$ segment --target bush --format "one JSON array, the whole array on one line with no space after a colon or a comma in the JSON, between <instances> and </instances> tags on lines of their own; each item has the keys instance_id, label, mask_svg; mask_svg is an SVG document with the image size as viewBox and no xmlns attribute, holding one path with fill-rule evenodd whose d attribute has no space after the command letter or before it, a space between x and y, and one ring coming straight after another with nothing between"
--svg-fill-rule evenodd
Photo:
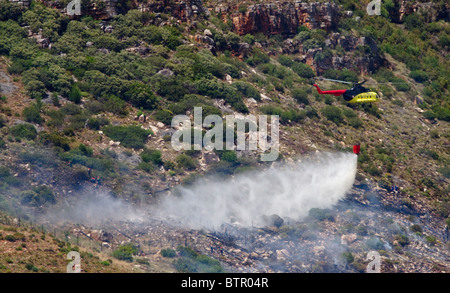
<instances>
[{"instance_id":1,"label":"bush","mask_svg":"<svg viewBox=\"0 0 450 293\"><path fill-rule=\"evenodd\" d=\"M46 90L45 84L42 82L38 80L33 80L35 79L31 80L25 85L25 88L30 97L33 99L43 98L45 94Z\"/></svg>"},{"instance_id":2,"label":"bush","mask_svg":"<svg viewBox=\"0 0 450 293\"><path fill-rule=\"evenodd\" d=\"M136 246L130 243L127 243L127 244L119 246L119 248L113 252L112 256L120 260L131 262L133 261L133 255L137 253L138 251Z\"/></svg>"},{"instance_id":3,"label":"bush","mask_svg":"<svg viewBox=\"0 0 450 293\"><path fill-rule=\"evenodd\" d=\"M93 151L92 147L87 146L83 144L80 144L78 148L83 155L86 156L91 157L93 155Z\"/></svg>"},{"instance_id":4,"label":"bush","mask_svg":"<svg viewBox=\"0 0 450 293\"><path fill-rule=\"evenodd\" d=\"M372 237L366 241L367 246L371 249L378 250L380 250L384 248L384 243L377 237Z\"/></svg>"},{"instance_id":5,"label":"bush","mask_svg":"<svg viewBox=\"0 0 450 293\"><path fill-rule=\"evenodd\" d=\"M363 126L363 122L360 118L356 117L349 117L351 118L347 118L347 122L349 126L351 126L355 128L359 128Z\"/></svg>"},{"instance_id":6,"label":"bush","mask_svg":"<svg viewBox=\"0 0 450 293\"><path fill-rule=\"evenodd\" d=\"M344 120L342 113L342 112L339 108L335 106L328 105L323 108L322 107L321 113L329 120L335 123L336 124L341 124Z\"/></svg>"},{"instance_id":7,"label":"bush","mask_svg":"<svg viewBox=\"0 0 450 293\"><path fill-rule=\"evenodd\" d=\"M354 261L354 257L352 253L350 252L344 252L343 254L342 252L341 258L343 262L347 265L352 263Z\"/></svg>"},{"instance_id":8,"label":"bush","mask_svg":"<svg viewBox=\"0 0 450 293\"><path fill-rule=\"evenodd\" d=\"M176 248L181 257L174 262L174 265L178 272L187 273L220 273L224 271L219 261L212 258L203 254L199 254L189 247L180 246Z\"/></svg>"},{"instance_id":9,"label":"bush","mask_svg":"<svg viewBox=\"0 0 450 293\"><path fill-rule=\"evenodd\" d=\"M80 103L81 101L82 96L81 91L77 84L74 84L72 87L68 96L68 99L76 104Z\"/></svg>"},{"instance_id":10,"label":"bush","mask_svg":"<svg viewBox=\"0 0 450 293\"><path fill-rule=\"evenodd\" d=\"M10 129L10 133L14 136L18 138L24 138L29 140L33 140L37 137L37 133L36 129L33 125L25 123L11 127Z\"/></svg>"},{"instance_id":11,"label":"bush","mask_svg":"<svg viewBox=\"0 0 450 293\"><path fill-rule=\"evenodd\" d=\"M240 81L237 81L232 84L233 88L234 87L246 97L250 98L254 98L256 100L260 100L261 98L261 96L257 89L255 88L250 84L249 83Z\"/></svg>"},{"instance_id":12,"label":"bush","mask_svg":"<svg viewBox=\"0 0 450 293\"><path fill-rule=\"evenodd\" d=\"M26 239L25 235L21 233L17 232L16 233L7 235L5 236L5 240L12 242L19 241L25 241Z\"/></svg>"},{"instance_id":13,"label":"bush","mask_svg":"<svg viewBox=\"0 0 450 293\"><path fill-rule=\"evenodd\" d=\"M25 121L33 123L41 123L43 120L40 114L40 111L37 105L35 104L25 108L24 109L22 112L22 116L24 117Z\"/></svg>"},{"instance_id":14,"label":"bush","mask_svg":"<svg viewBox=\"0 0 450 293\"><path fill-rule=\"evenodd\" d=\"M183 154L179 154L181 155L177 156L176 161L179 167L185 169L189 170L193 170L197 168L197 161L191 157L187 155Z\"/></svg>"},{"instance_id":15,"label":"bush","mask_svg":"<svg viewBox=\"0 0 450 293\"><path fill-rule=\"evenodd\" d=\"M172 120L174 116L172 112L168 110L157 110L154 114L153 116L155 120L159 121L167 125L171 125Z\"/></svg>"},{"instance_id":16,"label":"bush","mask_svg":"<svg viewBox=\"0 0 450 293\"><path fill-rule=\"evenodd\" d=\"M410 72L409 77L413 78L416 82L422 83L428 80L428 78L429 78L427 73L421 70L415 70Z\"/></svg>"},{"instance_id":17,"label":"bush","mask_svg":"<svg viewBox=\"0 0 450 293\"><path fill-rule=\"evenodd\" d=\"M143 149L145 150L141 153L141 157L144 162L149 163L147 162L151 162L154 164L160 166L163 164L161 151L157 150L147 149Z\"/></svg>"},{"instance_id":18,"label":"bush","mask_svg":"<svg viewBox=\"0 0 450 293\"><path fill-rule=\"evenodd\" d=\"M52 132L50 133L44 133L40 135L40 138L43 143L47 144L49 143L57 147L59 147L66 151L70 150L70 140L65 136L60 135L58 132Z\"/></svg>"},{"instance_id":19,"label":"bush","mask_svg":"<svg viewBox=\"0 0 450 293\"><path fill-rule=\"evenodd\" d=\"M37 187L32 190L24 191L21 196L21 204L29 206L35 206L35 207L43 205L47 203L49 203L54 204L56 201L53 192L49 187L45 185L40 185L42 186Z\"/></svg>"},{"instance_id":20,"label":"bush","mask_svg":"<svg viewBox=\"0 0 450 293\"><path fill-rule=\"evenodd\" d=\"M411 226L410 225L409 229L411 232L416 233L422 233L423 231L423 230L421 226L417 224L415 224Z\"/></svg>"},{"instance_id":21,"label":"bush","mask_svg":"<svg viewBox=\"0 0 450 293\"><path fill-rule=\"evenodd\" d=\"M407 83L403 80L399 78L397 78L393 80L394 87L399 91L407 92L410 88L409 84Z\"/></svg>"},{"instance_id":22,"label":"bush","mask_svg":"<svg viewBox=\"0 0 450 293\"><path fill-rule=\"evenodd\" d=\"M152 110L156 108L158 102L157 98L149 87L143 84L139 83L134 83L130 85L130 89L124 94L125 99L130 101L133 106L137 108L141 108L149 110Z\"/></svg>"},{"instance_id":23,"label":"bush","mask_svg":"<svg viewBox=\"0 0 450 293\"><path fill-rule=\"evenodd\" d=\"M301 77L306 78L311 78L315 76L314 72L311 67L304 63L298 62L294 62L291 66L292 70Z\"/></svg>"},{"instance_id":24,"label":"bush","mask_svg":"<svg viewBox=\"0 0 450 293\"><path fill-rule=\"evenodd\" d=\"M176 251L174 249L168 248L166 249L162 249L160 253L163 257L165 257L172 258L176 256Z\"/></svg>"},{"instance_id":25,"label":"bush","mask_svg":"<svg viewBox=\"0 0 450 293\"><path fill-rule=\"evenodd\" d=\"M437 242L437 241L436 237L429 235L428 234L425 238L425 239L428 243L430 246L434 246Z\"/></svg>"},{"instance_id":26,"label":"bush","mask_svg":"<svg viewBox=\"0 0 450 293\"><path fill-rule=\"evenodd\" d=\"M294 99L297 100L298 103L302 103L306 105L309 105L309 101L307 96L307 92L304 90L296 88L297 89L292 90L291 94Z\"/></svg>"},{"instance_id":27,"label":"bush","mask_svg":"<svg viewBox=\"0 0 450 293\"><path fill-rule=\"evenodd\" d=\"M208 96L215 99L223 99L235 109L245 114L249 112L248 108L246 106L242 100L242 93L232 86L226 83L214 80L208 79L201 79L197 81L196 80L195 85L199 94L203 95Z\"/></svg>"},{"instance_id":28,"label":"bush","mask_svg":"<svg viewBox=\"0 0 450 293\"><path fill-rule=\"evenodd\" d=\"M232 162L232 163L237 161L237 155L235 151L231 151L231 150L229 151L225 151L221 153L220 159L223 161Z\"/></svg>"},{"instance_id":29,"label":"bush","mask_svg":"<svg viewBox=\"0 0 450 293\"><path fill-rule=\"evenodd\" d=\"M139 149L143 148L146 141L149 135L154 133L150 130L146 130L138 126L115 126L109 125L104 127L103 128L103 132L114 141L118 141L125 147Z\"/></svg>"},{"instance_id":30,"label":"bush","mask_svg":"<svg viewBox=\"0 0 450 293\"><path fill-rule=\"evenodd\" d=\"M74 115L81 114L82 112L82 108L79 106L71 103L67 103L67 104L62 107L61 107L60 111L67 115Z\"/></svg>"},{"instance_id":31,"label":"bush","mask_svg":"<svg viewBox=\"0 0 450 293\"><path fill-rule=\"evenodd\" d=\"M330 214L329 214L327 210L322 209L318 208L311 208L309 212L309 217L310 217L319 221L323 221L326 220L330 221L334 221L334 217Z\"/></svg>"}]
</instances>

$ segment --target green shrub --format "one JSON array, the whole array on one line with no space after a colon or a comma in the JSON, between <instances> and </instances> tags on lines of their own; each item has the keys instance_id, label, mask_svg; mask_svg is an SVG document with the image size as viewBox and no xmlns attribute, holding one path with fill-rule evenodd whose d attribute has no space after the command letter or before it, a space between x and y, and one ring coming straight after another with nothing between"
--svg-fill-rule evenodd
<instances>
[{"instance_id":1,"label":"green shrub","mask_svg":"<svg viewBox=\"0 0 450 293\"><path fill-rule=\"evenodd\" d=\"M296 88L297 89L292 90L291 92L292 96L298 103L302 103L306 105L309 105L309 101L307 96L307 92L304 90Z\"/></svg>"},{"instance_id":2,"label":"green shrub","mask_svg":"<svg viewBox=\"0 0 450 293\"><path fill-rule=\"evenodd\" d=\"M345 252L341 254L341 258L343 262L347 265L352 263L354 261L354 257L352 253L350 252Z\"/></svg>"},{"instance_id":3,"label":"green shrub","mask_svg":"<svg viewBox=\"0 0 450 293\"><path fill-rule=\"evenodd\" d=\"M82 96L81 91L77 84L73 84L73 85L68 96L68 99L76 104L79 104L81 101Z\"/></svg>"},{"instance_id":4,"label":"green shrub","mask_svg":"<svg viewBox=\"0 0 450 293\"><path fill-rule=\"evenodd\" d=\"M351 118L347 118L347 122L349 126L351 126L355 128L359 128L363 126L363 122L360 118L356 117L349 117Z\"/></svg>"},{"instance_id":5,"label":"green shrub","mask_svg":"<svg viewBox=\"0 0 450 293\"><path fill-rule=\"evenodd\" d=\"M124 98L129 101L134 107L138 108L142 108L147 110L151 110L155 109L158 103L158 99L153 92L149 87L143 84L139 83L132 83L128 91L124 93Z\"/></svg>"},{"instance_id":6,"label":"green shrub","mask_svg":"<svg viewBox=\"0 0 450 293\"><path fill-rule=\"evenodd\" d=\"M309 217L310 217L319 221L323 221L326 220L330 221L334 221L334 217L330 214L328 210L326 210L318 208L313 208L309 210Z\"/></svg>"},{"instance_id":7,"label":"green shrub","mask_svg":"<svg viewBox=\"0 0 450 293\"><path fill-rule=\"evenodd\" d=\"M52 190L47 186L46 185L43 185L36 187L32 190L24 191L21 196L21 204L31 206L38 206L43 205L47 203L54 204L56 201L55 197Z\"/></svg>"},{"instance_id":8,"label":"green shrub","mask_svg":"<svg viewBox=\"0 0 450 293\"><path fill-rule=\"evenodd\" d=\"M189 170L193 170L197 168L197 161L191 157L187 155L183 154L181 154L177 156L176 161L177 165L181 168Z\"/></svg>"},{"instance_id":9,"label":"green shrub","mask_svg":"<svg viewBox=\"0 0 450 293\"><path fill-rule=\"evenodd\" d=\"M422 83L428 80L428 78L429 78L427 73L421 70L414 70L410 72L409 77L413 78L416 82Z\"/></svg>"},{"instance_id":10,"label":"green shrub","mask_svg":"<svg viewBox=\"0 0 450 293\"><path fill-rule=\"evenodd\" d=\"M52 132L50 133L44 132L40 134L40 138L43 143L47 144L51 144L57 147L59 147L66 151L70 150L70 139L65 136L60 135L58 132Z\"/></svg>"},{"instance_id":11,"label":"green shrub","mask_svg":"<svg viewBox=\"0 0 450 293\"><path fill-rule=\"evenodd\" d=\"M288 55L280 55L278 59L278 61L281 65L285 66L290 67L294 64L294 62L290 56Z\"/></svg>"},{"instance_id":12,"label":"green shrub","mask_svg":"<svg viewBox=\"0 0 450 293\"><path fill-rule=\"evenodd\" d=\"M35 104L32 105L24 108L22 112L22 116L24 117L25 121L35 123L41 123L43 120L40 114L40 112L39 107Z\"/></svg>"},{"instance_id":13,"label":"green shrub","mask_svg":"<svg viewBox=\"0 0 450 293\"><path fill-rule=\"evenodd\" d=\"M230 151L226 151L222 152L222 153L220 157L221 160L229 162L236 162L237 160L237 155L235 151L234 151L228 150Z\"/></svg>"},{"instance_id":14,"label":"green shrub","mask_svg":"<svg viewBox=\"0 0 450 293\"><path fill-rule=\"evenodd\" d=\"M115 141L119 141L124 147L139 149L143 148L145 143L147 140L149 135L154 133L150 130L146 130L138 126L117 126L109 125L104 127L103 128L103 132L110 138Z\"/></svg>"},{"instance_id":15,"label":"green shrub","mask_svg":"<svg viewBox=\"0 0 450 293\"><path fill-rule=\"evenodd\" d=\"M25 235L19 232L15 232L17 233L7 235L5 236L5 240L12 242L19 241L26 241L26 239Z\"/></svg>"},{"instance_id":16,"label":"green shrub","mask_svg":"<svg viewBox=\"0 0 450 293\"><path fill-rule=\"evenodd\" d=\"M371 249L378 250L380 250L384 248L384 243L377 237L370 237L366 242L367 246Z\"/></svg>"},{"instance_id":17,"label":"green shrub","mask_svg":"<svg viewBox=\"0 0 450 293\"><path fill-rule=\"evenodd\" d=\"M162 249L160 253L163 257L172 258L176 256L176 251L174 249L168 248L166 249Z\"/></svg>"},{"instance_id":18,"label":"green shrub","mask_svg":"<svg viewBox=\"0 0 450 293\"><path fill-rule=\"evenodd\" d=\"M260 49L255 47L253 47L251 57L249 57L246 61L249 65L254 66L258 66L256 65L267 63L270 61L270 57Z\"/></svg>"},{"instance_id":19,"label":"green shrub","mask_svg":"<svg viewBox=\"0 0 450 293\"><path fill-rule=\"evenodd\" d=\"M128 114L126 102L114 95L110 95L99 99L99 100L104 103L106 112L107 111L121 116L124 116Z\"/></svg>"},{"instance_id":20,"label":"green shrub","mask_svg":"<svg viewBox=\"0 0 450 293\"><path fill-rule=\"evenodd\" d=\"M196 273L198 272L195 260L188 258L179 258L173 263L176 270L180 273Z\"/></svg>"},{"instance_id":21,"label":"green shrub","mask_svg":"<svg viewBox=\"0 0 450 293\"><path fill-rule=\"evenodd\" d=\"M67 115L74 115L81 114L82 112L82 108L79 106L71 103L67 103L67 104L60 108L60 111Z\"/></svg>"},{"instance_id":22,"label":"green shrub","mask_svg":"<svg viewBox=\"0 0 450 293\"><path fill-rule=\"evenodd\" d=\"M195 82L195 85L199 94L203 95L208 96L215 99L223 99L235 109L240 112L244 113L248 113L249 111L245 104L243 103L242 98L242 93L232 86L226 83L219 81L208 79L200 79Z\"/></svg>"},{"instance_id":23,"label":"green shrub","mask_svg":"<svg viewBox=\"0 0 450 293\"><path fill-rule=\"evenodd\" d=\"M395 88L399 91L407 92L410 88L409 84L404 81L404 80L399 78L395 78L393 81L393 84Z\"/></svg>"},{"instance_id":24,"label":"green shrub","mask_svg":"<svg viewBox=\"0 0 450 293\"><path fill-rule=\"evenodd\" d=\"M155 120L162 122L167 125L171 125L172 120L174 116L173 113L169 110L157 110L154 114L153 116Z\"/></svg>"},{"instance_id":25,"label":"green shrub","mask_svg":"<svg viewBox=\"0 0 450 293\"><path fill-rule=\"evenodd\" d=\"M437 242L437 241L436 237L435 237L431 235L427 235L425 238L425 239L428 243L429 245L434 246Z\"/></svg>"},{"instance_id":26,"label":"green shrub","mask_svg":"<svg viewBox=\"0 0 450 293\"><path fill-rule=\"evenodd\" d=\"M304 63L300 62L294 62L291 66L292 70L301 77L306 78L311 78L315 76L314 72L310 66Z\"/></svg>"},{"instance_id":27,"label":"green shrub","mask_svg":"<svg viewBox=\"0 0 450 293\"><path fill-rule=\"evenodd\" d=\"M112 253L112 256L120 260L131 262L133 261L133 255L137 253L138 251L137 247L131 243L127 243L127 244L119 246L119 248Z\"/></svg>"},{"instance_id":28,"label":"green shrub","mask_svg":"<svg viewBox=\"0 0 450 293\"><path fill-rule=\"evenodd\" d=\"M406 235L402 234L399 234L394 237L398 244L402 246L405 246L409 244L410 243L409 239Z\"/></svg>"},{"instance_id":29,"label":"green shrub","mask_svg":"<svg viewBox=\"0 0 450 293\"><path fill-rule=\"evenodd\" d=\"M220 273L224 271L219 261L212 258L206 255L200 254L194 251L192 248L183 246L178 246L177 249L181 257L174 262L174 266L178 272L189 273Z\"/></svg>"},{"instance_id":30,"label":"green shrub","mask_svg":"<svg viewBox=\"0 0 450 293\"><path fill-rule=\"evenodd\" d=\"M151 162L154 164L159 166L163 165L162 156L161 150L160 152L159 150L147 149L145 148L141 154L141 157L144 162L149 163L147 162Z\"/></svg>"},{"instance_id":31,"label":"green shrub","mask_svg":"<svg viewBox=\"0 0 450 293\"><path fill-rule=\"evenodd\" d=\"M90 129L95 130L99 130L101 127L109 124L109 120L107 118L101 117L99 118L89 118L87 123L87 127Z\"/></svg>"},{"instance_id":32,"label":"green shrub","mask_svg":"<svg viewBox=\"0 0 450 293\"><path fill-rule=\"evenodd\" d=\"M415 224L411 226L410 225L409 229L411 232L416 233L422 233L423 231L423 230L421 226L417 224Z\"/></svg>"},{"instance_id":33,"label":"green shrub","mask_svg":"<svg viewBox=\"0 0 450 293\"><path fill-rule=\"evenodd\" d=\"M335 124L339 124L343 123L344 119L342 113L342 112L339 108L335 106L328 105L321 109L321 113L329 120L335 123Z\"/></svg>"},{"instance_id":34,"label":"green shrub","mask_svg":"<svg viewBox=\"0 0 450 293\"><path fill-rule=\"evenodd\" d=\"M83 144L80 144L78 148L83 155L86 156L91 157L93 155L93 151L92 147L87 146Z\"/></svg>"},{"instance_id":35,"label":"green shrub","mask_svg":"<svg viewBox=\"0 0 450 293\"><path fill-rule=\"evenodd\" d=\"M32 140L36 138L37 134L36 128L32 125L30 124L24 123L11 127L10 129L10 133L14 136L20 138L24 138L30 140Z\"/></svg>"},{"instance_id":36,"label":"green shrub","mask_svg":"<svg viewBox=\"0 0 450 293\"><path fill-rule=\"evenodd\" d=\"M254 98L254 99L259 101L261 98L261 96L257 89L250 84L246 82L240 81L236 81L231 85L234 87L246 97L250 98Z\"/></svg>"}]
</instances>

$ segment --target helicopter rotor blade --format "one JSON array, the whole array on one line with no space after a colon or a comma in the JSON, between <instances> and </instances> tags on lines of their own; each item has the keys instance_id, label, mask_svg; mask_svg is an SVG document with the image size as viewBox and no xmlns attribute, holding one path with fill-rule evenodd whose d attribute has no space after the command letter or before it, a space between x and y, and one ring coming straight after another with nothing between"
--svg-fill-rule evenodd
<instances>
[{"instance_id":1,"label":"helicopter rotor blade","mask_svg":"<svg viewBox=\"0 0 450 293\"><path fill-rule=\"evenodd\" d=\"M339 80L324 78L320 78L318 79L324 80L336 82L350 84L354 84L351 82L343 81Z\"/></svg>"}]
</instances>

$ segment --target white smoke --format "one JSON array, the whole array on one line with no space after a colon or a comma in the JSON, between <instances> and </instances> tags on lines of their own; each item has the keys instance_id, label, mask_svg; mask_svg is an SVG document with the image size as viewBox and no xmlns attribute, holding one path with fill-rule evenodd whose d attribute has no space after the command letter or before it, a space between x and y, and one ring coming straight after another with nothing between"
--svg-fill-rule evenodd
<instances>
[{"instance_id":1,"label":"white smoke","mask_svg":"<svg viewBox=\"0 0 450 293\"><path fill-rule=\"evenodd\" d=\"M180 187L176 196L171 196L165 199L159 208L162 216L169 216L174 220L187 227L196 229L201 228L215 229L224 223L234 223L246 226L251 226L259 223L262 216L275 214L283 218L287 217L295 219L299 219L307 215L310 208L330 208L346 195L352 186L354 181L357 169L357 156L350 153L320 153L306 160L270 168L266 170L239 174L232 179L222 180L215 178L205 178L188 187Z\"/></svg>"},{"instance_id":2,"label":"white smoke","mask_svg":"<svg viewBox=\"0 0 450 293\"><path fill-rule=\"evenodd\" d=\"M89 225L95 225L104 224L110 222L118 222L122 221L127 222L141 223L145 221L145 216L143 212L124 200L111 197L111 195L104 191L89 190L81 190L77 196L68 200L63 204L47 210L44 218L49 222L56 224L73 223Z\"/></svg>"},{"instance_id":3,"label":"white smoke","mask_svg":"<svg viewBox=\"0 0 450 293\"><path fill-rule=\"evenodd\" d=\"M350 153L319 153L301 161L286 163L263 170L241 173L232 178L224 179L213 177L204 178L188 186L180 186L174 189L171 195L164 197L159 205L154 206L137 207L121 199L113 198L105 192L93 191L83 191L65 205L56 207L47 213L46 218L53 223L60 222L73 222L83 224L88 224L124 221L144 224L156 219L187 228L198 229L218 229L223 223L232 223L248 227L266 224L262 220L263 216L269 216L275 214L283 218L298 220L306 216L311 208L330 208L346 195L353 185L357 169L357 156Z\"/></svg>"}]
</instances>

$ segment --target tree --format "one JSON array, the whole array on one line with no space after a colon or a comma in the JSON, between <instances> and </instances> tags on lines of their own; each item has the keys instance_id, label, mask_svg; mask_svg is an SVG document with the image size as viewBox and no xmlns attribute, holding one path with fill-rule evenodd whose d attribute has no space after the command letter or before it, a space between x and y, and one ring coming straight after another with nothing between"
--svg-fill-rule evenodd
<instances>
[{"instance_id":1,"label":"tree","mask_svg":"<svg viewBox=\"0 0 450 293\"><path fill-rule=\"evenodd\" d=\"M80 89L76 83L73 84L68 97L70 101L74 102L74 103L78 104L81 102L82 94Z\"/></svg>"}]
</instances>

